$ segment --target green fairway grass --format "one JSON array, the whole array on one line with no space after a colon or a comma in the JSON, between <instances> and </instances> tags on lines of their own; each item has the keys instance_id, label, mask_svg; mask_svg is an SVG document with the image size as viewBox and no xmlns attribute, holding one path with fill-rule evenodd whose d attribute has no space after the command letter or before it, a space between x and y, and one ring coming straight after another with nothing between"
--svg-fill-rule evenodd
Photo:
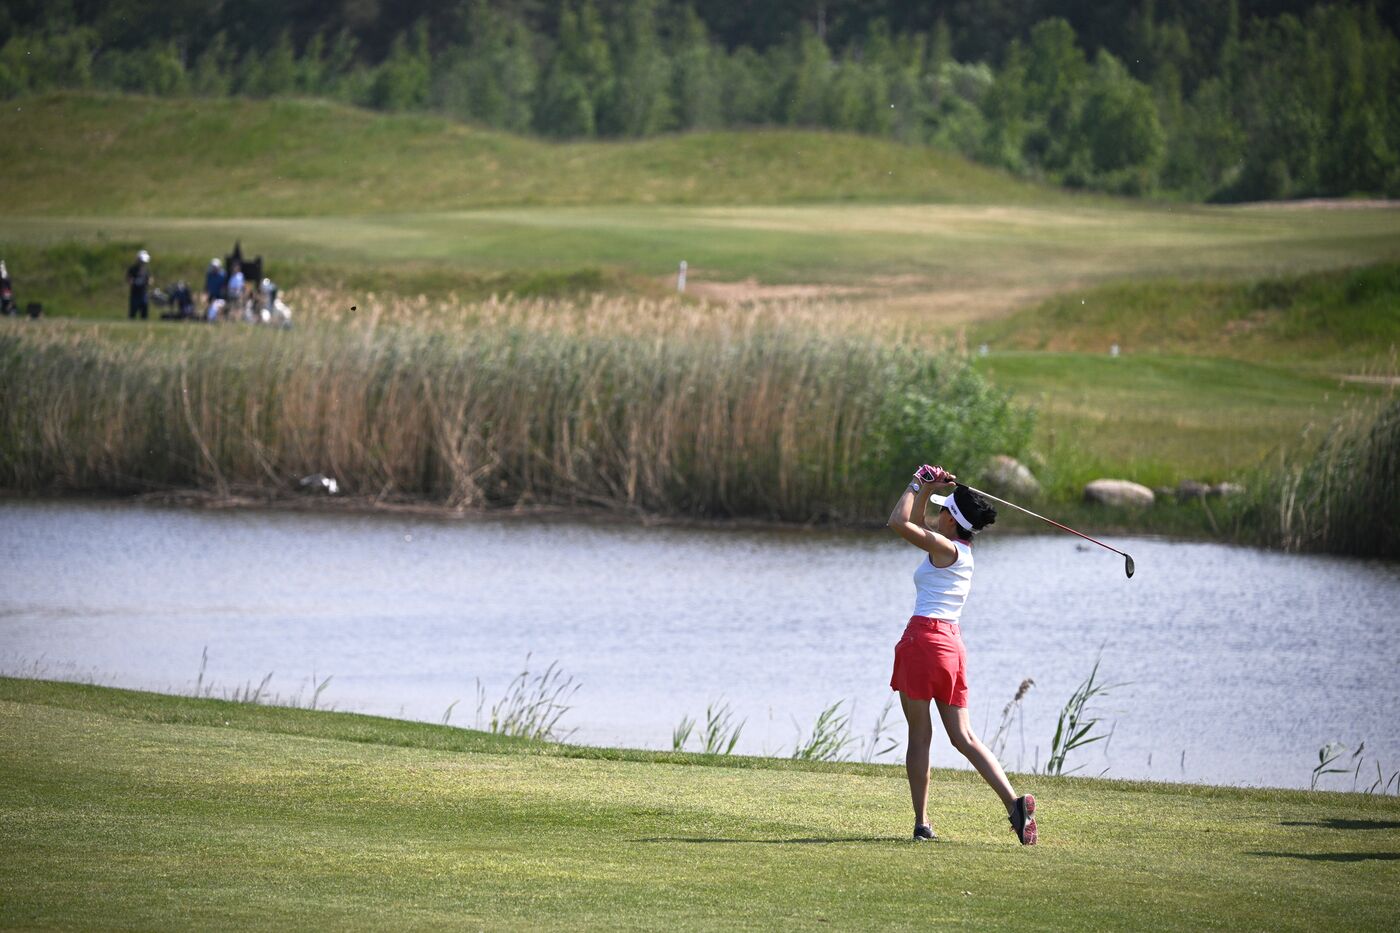
<instances>
[{"instance_id":1,"label":"green fairway grass","mask_svg":"<svg viewBox=\"0 0 1400 933\"><path fill-rule=\"evenodd\" d=\"M1115 283L1054 297L1042 305L976 328L970 337L1002 348L1100 352L1117 343L1126 352L1153 351L1261 361L1279 361L1342 373L1377 372L1393 365L1396 346L1400 346L1400 262L1391 261L1363 267L1274 277L1247 282L1191 282L1152 280Z\"/></svg>"},{"instance_id":2,"label":"green fairway grass","mask_svg":"<svg viewBox=\"0 0 1400 933\"><path fill-rule=\"evenodd\" d=\"M1186 477L1207 481L1238 480L1279 453L1309 443L1309 431L1319 436L1331 422L1354 408L1367 406L1386 393L1384 386L1349 382L1283 363L1258 363L1191 355L1128 354L1115 358L1105 353L1012 351L995 352L976 360L977 369L1037 411L1036 445L1047 465L1046 479L1062 498L1069 498L1089 480L1112 474L1150 485L1173 485Z\"/></svg>"},{"instance_id":3,"label":"green fairway grass","mask_svg":"<svg viewBox=\"0 0 1400 933\"><path fill-rule=\"evenodd\" d=\"M162 279L199 273L161 258L170 254L222 255L240 238L248 250L278 260L393 267L406 264L445 267L467 277L506 271L611 267L642 276L673 275L681 258L690 264L692 285L753 279L760 283L831 283L861 286L866 301L898 299L902 315L942 327L949 300L965 294L957 320L998 314L1025 302L1024 294L1042 295L1091 284L1140 278L1259 277L1393 259L1400 251L1400 210L1323 210L1273 211L1215 208L1167 209L1148 206L993 207L903 204L755 207L637 206L511 209L346 217L268 218L242 215L199 216L12 217L7 222L0 243L140 242L154 253L154 270Z\"/></svg>"},{"instance_id":4,"label":"green fairway grass","mask_svg":"<svg viewBox=\"0 0 1400 933\"><path fill-rule=\"evenodd\" d=\"M1400 912L1400 800L1388 797L1017 776L1018 788L1038 795L1041 845L1018 847L994 796L969 771L934 771L931 813L940 841L912 844L903 768L571 748L495 738L464 730L342 714L269 708L6 678L0 684L0 925L25 927L212 928L913 929L917 928L1390 930Z\"/></svg>"}]
</instances>

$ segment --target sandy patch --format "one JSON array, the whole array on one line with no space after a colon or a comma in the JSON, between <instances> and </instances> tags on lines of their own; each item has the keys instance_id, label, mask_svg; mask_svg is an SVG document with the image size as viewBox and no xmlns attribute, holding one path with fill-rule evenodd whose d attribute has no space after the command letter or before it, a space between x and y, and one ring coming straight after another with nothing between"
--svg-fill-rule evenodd
<instances>
[{"instance_id":1,"label":"sandy patch","mask_svg":"<svg viewBox=\"0 0 1400 933\"><path fill-rule=\"evenodd\" d=\"M1004 317L1023 308L1037 304L1056 292L1076 287L1075 283L1030 286L978 285L936 282L920 276L906 275L877 278L860 285L799 283L767 284L752 278L739 281L721 282L706 280L688 282L686 295L724 304L759 303L794 301L827 302L859 306L861 310L881 314L919 325L956 326ZM674 289L674 276L669 276L661 283Z\"/></svg>"},{"instance_id":2,"label":"sandy patch","mask_svg":"<svg viewBox=\"0 0 1400 933\"><path fill-rule=\"evenodd\" d=\"M1263 208L1281 210L1304 209L1342 210L1357 209L1400 209L1400 200L1392 199L1331 199L1316 198L1303 200L1283 201L1251 202L1236 206L1254 208Z\"/></svg>"},{"instance_id":3,"label":"sandy patch","mask_svg":"<svg viewBox=\"0 0 1400 933\"><path fill-rule=\"evenodd\" d=\"M728 303L767 301L848 299L869 294L869 289L864 287L836 285L796 284L762 284L752 277L738 282L718 282L714 281L688 282L686 294L707 300ZM674 276L666 278L667 284L673 284Z\"/></svg>"},{"instance_id":4,"label":"sandy patch","mask_svg":"<svg viewBox=\"0 0 1400 933\"><path fill-rule=\"evenodd\" d=\"M1335 374L1339 381L1350 383L1377 385L1392 387L1400 387L1400 376L1386 375L1340 374Z\"/></svg>"}]
</instances>

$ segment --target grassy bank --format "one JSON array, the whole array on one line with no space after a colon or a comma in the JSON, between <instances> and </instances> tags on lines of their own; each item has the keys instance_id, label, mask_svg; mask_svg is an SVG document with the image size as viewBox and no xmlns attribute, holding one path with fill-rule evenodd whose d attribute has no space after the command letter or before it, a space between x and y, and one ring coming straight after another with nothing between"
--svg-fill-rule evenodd
<instances>
[{"instance_id":1,"label":"grassy bank","mask_svg":"<svg viewBox=\"0 0 1400 933\"><path fill-rule=\"evenodd\" d=\"M1103 354L1115 343L1126 353L1154 352L1264 362L1284 361L1313 370L1350 373L1392 368L1400 339L1400 262L1390 261L1354 268L1266 277L1249 281L1184 282L1167 280L1114 283L1050 298L1040 305L974 328L969 338L1001 349Z\"/></svg>"},{"instance_id":2,"label":"grassy bank","mask_svg":"<svg viewBox=\"0 0 1400 933\"><path fill-rule=\"evenodd\" d=\"M1400 906L1396 841L1400 812L1396 798L1019 777L1041 800L1041 845L1018 848L993 797L970 772L935 771L932 816L943 839L923 846L906 842L906 792L902 768L565 749L454 729L340 714L262 708L69 685L0 679L0 838L10 855L0 862L0 922L7 926L260 927L308 926L670 929L925 928L930 922L987 929L1318 929L1389 929Z\"/></svg>"},{"instance_id":3,"label":"grassy bank","mask_svg":"<svg viewBox=\"0 0 1400 933\"><path fill-rule=\"evenodd\" d=\"M1113 474L1151 486L1173 486L1185 478L1211 482L1238 481L1286 451L1309 450L1334 421L1356 411L1368 410L1387 391L1383 386L1348 382L1288 361L1258 363L1189 355L1138 353L1114 358L1105 353L1009 351L973 359L977 369L1022 404L1034 407L1038 417L1033 446L1039 454L1039 470L1052 498L1072 500L1089 480Z\"/></svg>"}]
</instances>

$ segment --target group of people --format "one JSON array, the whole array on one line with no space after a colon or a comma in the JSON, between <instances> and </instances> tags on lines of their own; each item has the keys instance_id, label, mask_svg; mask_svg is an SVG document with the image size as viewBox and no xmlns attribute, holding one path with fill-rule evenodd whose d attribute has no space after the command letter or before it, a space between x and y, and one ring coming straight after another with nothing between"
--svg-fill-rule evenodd
<instances>
[{"instance_id":1,"label":"group of people","mask_svg":"<svg viewBox=\"0 0 1400 933\"><path fill-rule=\"evenodd\" d=\"M136 261L127 271L126 280L129 287L128 319L147 319L151 301L169 307L161 316L163 320L233 321L272 324L289 328L291 321L291 310L280 297L278 286L265 276L256 284L245 275L241 258L232 259L225 271L225 261L218 257L212 258L205 274L203 308L197 311L194 295L185 280L179 280L167 292L154 287L150 253L143 249L137 253ZM235 257L240 257L240 251L236 248ZM260 271L260 257L256 264Z\"/></svg>"},{"instance_id":2,"label":"group of people","mask_svg":"<svg viewBox=\"0 0 1400 933\"><path fill-rule=\"evenodd\" d=\"M4 260L0 260L0 314L9 315L17 313L17 305L14 299L13 289L6 264Z\"/></svg>"},{"instance_id":3,"label":"group of people","mask_svg":"<svg viewBox=\"0 0 1400 933\"><path fill-rule=\"evenodd\" d=\"M22 310L15 296L14 289L5 259L0 259L0 316L17 316L22 313L33 320L42 316L43 310L42 303L29 301Z\"/></svg>"}]
</instances>

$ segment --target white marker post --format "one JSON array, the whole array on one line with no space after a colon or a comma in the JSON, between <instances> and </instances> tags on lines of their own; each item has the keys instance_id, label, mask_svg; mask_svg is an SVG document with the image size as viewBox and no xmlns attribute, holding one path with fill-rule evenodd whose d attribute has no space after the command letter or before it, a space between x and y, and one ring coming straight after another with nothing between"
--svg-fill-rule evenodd
<instances>
[{"instance_id":1,"label":"white marker post","mask_svg":"<svg viewBox=\"0 0 1400 933\"><path fill-rule=\"evenodd\" d=\"M686 260L680 260L677 282L677 289L678 293L684 293L686 286L686 279L688 266Z\"/></svg>"}]
</instances>

